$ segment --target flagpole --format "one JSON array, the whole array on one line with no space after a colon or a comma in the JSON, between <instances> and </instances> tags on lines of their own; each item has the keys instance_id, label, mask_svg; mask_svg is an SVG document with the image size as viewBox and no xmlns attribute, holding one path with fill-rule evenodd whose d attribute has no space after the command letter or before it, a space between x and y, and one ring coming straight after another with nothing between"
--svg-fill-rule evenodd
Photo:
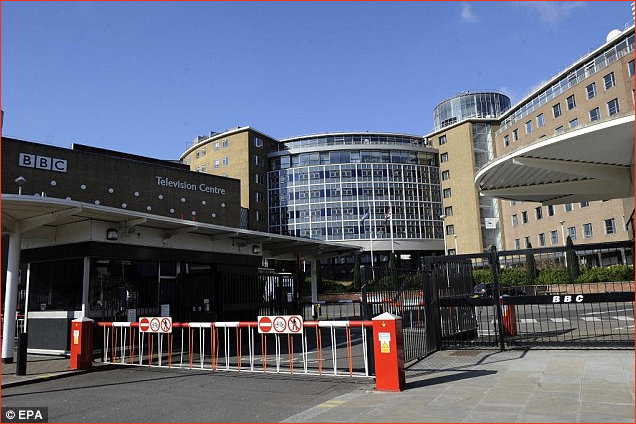
<instances>
[{"instance_id":1,"label":"flagpole","mask_svg":"<svg viewBox=\"0 0 636 424\"><path fill-rule=\"evenodd\" d=\"M394 253L394 246L393 227L393 215L392 206L390 202L389 201L390 219L390 231L391 245L391 249L393 255Z\"/></svg>"},{"instance_id":2,"label":"flagpole","mask_svg":"<svg viewBox=\"0 0 636 424\"><path fill-rule=\"evenodd\" d=\"M372 269L374 266L373 243L373 237L374 237L372 224L373 226L374 222L373 217L371 210L371 205L369 202L368 206L369 208L370 228L370 233L371 231L370 240L370 247L371 259L371 263Z\"/></svg>"}]
</instances>

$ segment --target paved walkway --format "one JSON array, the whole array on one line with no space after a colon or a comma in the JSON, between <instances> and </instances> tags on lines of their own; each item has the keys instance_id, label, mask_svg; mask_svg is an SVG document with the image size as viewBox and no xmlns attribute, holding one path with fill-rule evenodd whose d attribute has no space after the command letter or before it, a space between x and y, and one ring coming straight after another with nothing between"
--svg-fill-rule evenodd
<instances>
[{"instance_id":1,"label":"paved walkway","mask_svg":"<svg viewBox=\"0 0 636 424\"><path fill-rule=\"evenodd\" d=\"M53 356L28 354L26 375L22 376L15 375L17 363L3 364L0 366L1 376L1 388L16 386L49 379L67 377L78 373L87 372L83 370L69 370L69 358L58 356ZM94 363L95 366L100 366L102 363Z\"/></svg>"},{"instance_id":2,"label":"paved walkway","mask_svg":"<svg viewBox=\"0 0 636 424\"><path fill-rule=\"evenodd\" d=\"M634 351L606 350L575 351L571 350L485 351L464 350L437 352L409 369L407 373L407 390L401 393L358 391L338 397L289 418L284 422L537 422L634 422L634 360Z\"/></svg>"}]
</instances>

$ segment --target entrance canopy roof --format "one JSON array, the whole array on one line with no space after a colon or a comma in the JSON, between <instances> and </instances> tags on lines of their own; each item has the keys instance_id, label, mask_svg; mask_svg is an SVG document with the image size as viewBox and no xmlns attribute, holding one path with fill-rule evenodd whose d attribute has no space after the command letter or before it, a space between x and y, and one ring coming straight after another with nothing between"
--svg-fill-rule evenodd
<instances>
[{"instance_id":1,"label":"entrance canopy roof","mask_svg":"<svg viewBox=\"0 0 636 424\"><path fill-rule=\"evenodd\" d=\"M306 239L189 221L150 214L62 199L9 194L1 194L2 231L14 231L19 227L19 231L28 235L28 231L45 226L54 227L89 220L95 220L162 230L168 232L187 233L209 236L211 240L228 239L262 246L262 256L269 258L292 258L296 255L303 257L324 257L351 254L360 249L356 246Z\"/></svg>"},{"instance_id":2,"label":"entrance canopy roof","mask_svg":"<svg viewBox=\"0 0 636 424\"><path fill-rule=\"evenodd\" d=\"M563 133L553 137L537 141L491 161L479 170L475 177L475 184L482 194L510 200L539 202L548 205L583 201L604 200L634 196L634 182L632 178L634 163L634 112L631 114Z\"/></svg>"}]
</instances>

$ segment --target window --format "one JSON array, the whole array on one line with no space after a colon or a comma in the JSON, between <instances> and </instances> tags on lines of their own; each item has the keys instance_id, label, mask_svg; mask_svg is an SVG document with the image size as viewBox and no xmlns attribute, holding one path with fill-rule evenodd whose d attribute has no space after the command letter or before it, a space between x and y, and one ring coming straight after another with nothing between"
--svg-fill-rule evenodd
<instances>
[{"instance_id":1,"label":"window","mask_svg":"<svg viewBox=\"0 0 636 424\"><path fill-rule=\"evenodd\" d=\"M542 207L536 207L535 210L536 218L537 220L541 220L543 217L543 211Z\"/></svg>"},{"instance_id":2,"label":"window","mask_svg":"<svg viewBox=\"0 0 636 424\"><path fill-rule=\"evenodd\" d=\"M565 212L571 212L573 209L573 205L572 203L568 203L564 205Z\"/></svg>"},{"instance_id":3,"label":"window","mask_svg":"<svg viewBox=\"0 0 636 424\"><path fill-rule=\"evenodd\" d=\"M203 164L201 166L201 172L205 173L206 171L206 166L207 165Z\"/></svg>"},{"instance_id":4,"label":"window","mask_svg":"<svg viewBox=\"0 0 636 424\"><path fill-rule=\"evenodd\" d=\"M200 169L198 165L195 170L196 172L200 172Z\"/></svg>"},{"instance_id":5,"label":"window","mask_svg":"<svg viewBox=\"0 0 636 424\"><path fill-rule=\"evenodd\" d=\"M510 142L510 138L509 135L505 135L503 141L505 146L509 146Z\"/></svg>"},{"instance_id":6,"label":"window","mask_svg":"<svg viewBox=\"0 0 636 424\"><path fill-rule=\"evenodd\" d=\"M257 211L259 210L255 211L255 220L258 222L263 221L264 215L265 214L261 211Z\"/></svg>"},{"instance_id":7,"label":"window","mask_svg":"<svg viewBox=\"0 0 636 424\"><path fill-rule=\"evenodd\" d=\"M583 232L584 238L590 238L593 236L593 232L592 225L591 223L585 223L587 224L583 224Z\"/></svg>"},{"instance_id":8,"label":"window","mask_svg":"<svg viewBox=\"0 0 636 424\"><path fill-rule=\"evenodd\" d=\"M560 126L556 128L555 131L556 132L558 133L563 132L564 128L563 126Z\"/></svg>"},{"instance_id":9,"label":"window","mask_svg":"<svg viewBox=\"0 0 636 424\"><path fill-rule=\"evenodd\" d=\"M600 109L597 107L589 111L589 113L590 121L592 122L600 119Z\"/></svg>"},{"instance_id":10,"label":"window","mask_svg":"<svg viewBox=\"0 0 636 424\"><path fill-rule=\"evenodd\" d=\"M584 202L580 202L580 207L583 208L587 207L589 206L589 202L587 201L582 201Z\"/></svg>"},{"instance_id":11,"label":"window","mask_svg":"<svg viewBox=\"0 0 636 424\"><path fill-rule=\"evenodd\" d=\"M536 119L537 121L537 127L539 128L544 126L545 125L544 114L542 113L538 115Z\"/></svg>"},{"instance_id":12,"label":"window","mask_svg":"<svg viewBox=\"0 0 636 424\"><path fill-rule=\"evenodd\" d=\"M615 83L614 72L610 72L610 73L606 75L603 77L605 90L607 90L615 86Z\"/></svg>"},{"instance_id":13,"label":"window","mask_svg":"<svg viewBox=\"0 0 636 424\"><path fill-rule=\"evenodd\" d=\"M255 183L258 184L263 184L263 180L264 180L263 176L261 174L255 173L257 174L254 174L255 179Z\"/></svg>"},{"instance_id":14,"label":"window","mask_svg":"<svg viewBox=\"0 0 636 424\"><path fill-rule=\"evenodd\" d=\"M448 154L447 152L440 154L440 161L443 162L447 162L448 160Z\"/></svg>"},{"instance_id":15,"label":"window","mask_svg":"<svg viewBox=\"0 0 636 424\"><path fill-rule=\"evenodd\" d=\"M444 198L448 198L452 197L452 193L450 188L447 188L443 190L443 196Z\"/></svg>"},{"instance_id":16,"label":"window","mask_svg":"<svg viewBox=\"0 0 636 424\"><path fill-rule=\"evenodd\" d=\"M576 107L575 95L572 95L568 97L567 98L567 106L568 110L570 110Z\"/></svg>"},{"instance_id":17,"label":"window","mask_svg":"<svg viewBox=\"0 0 636 424\"><path fill-rule=\"evenodd\" d=\"M220 165L220 162L217 158L214 162L214 168L217 169L218 169Z\"/></svg>"},{"instance_id":18,"label":"window","mask_svg":"<svg viewBox=\"0 0 636 424\"><path fill-rule=\"evenodd\" d=\"M578 118L576 118L570 121L569 122L569 126L570 128L574 128L574 127L578 126L579 122L578 123Z\"/></svg>"},{"instance_id":19,"label":"window","mask_svg":"<svg viewBox=\"0 0 636 424\"><path fill-rule=\"evenodd\" d=\"M222 159L222 165L224 166L228 166L229 164L229 157L225 156Z\"/></svg>"},{"instance_id":20,"label":"window","mask_svg":"<svg viewBox=\"0 0 636 424\"><path fill-rule=\"evenodd\" d=\"M450 179L450 171L448 170L446 170L442 172L441 176L443 181L446 180Z\"/></svg>"},{"instance_id":21,"label":"window","mask_svg":"<svg viewBox=\"0 0 636 424\"><path fill-rule=\"evenodd\" d=\"M519 140L518 129L514 129L512 133L513 135L513 141L517 141Z\"/></svg>"},{"instance_id":22,"label":"window","mask_svg":"<svg viewBox=\"0 0 636 424\"><path fill-rule=\"evenodd\" d=\"M453 210L452 206L447 206L446 208L445 206L444 212L447 217L453 215Z\"/></svg>"},{"instance_id":23,"label":"window","mask_svg":"<svg viewBox=\"0 0 636 424\"><path fill-rule=\"evenodd\" d=\"M554 118L561 116L561 108L560 103L558 103L552 106L553 114Z\"/></svg>"},{"instance_id":24,"label":"window","mask_svg":"<svg viewBox=\"0 0 636 424\"><path fill-rule=\"evenodd\" d=\"M516 250L520 249L520 239L516 239L514 240L515 244L515 249L518 249Z\"/></svg>"},{"instance_id":25,"label":"window","mask_svg":"<svg viewBox=\"0 0 636 424\"><path fill-rule=\"evenodd\" d=\"M263 202L263 198L264 198L263 194L259 192L255 192L255 201L261 203L259 202Z\"/></svg>"},{"instance_id":26,"label":"window","mask_svg":"<svg viewBox=\"0 0 636 424\"><path fill-rule=\"evenodd\" d=\"M568 236L572 239L570 240L575 241L577 237L577 234L576 227L568 227L567 230Z\"/></svg>"},{"instance_id":27,"label":"window","mask_svg":"<svg viewBox=\"0 0 636 424\"><path fill-rule=\"evenodd\" d=\"M201 156L204 156L206 153L206 147L202 147L201 150Z\"/></svg>"},{"instance_id":28,"label":"window","mask_svg":"<svg viewBox=\"0 0 636 424\"><path fill-rule=\"evenodd\" d=\"M196 150L195 154L195 158L199 158L200 156L200 151L198 150Z\"/></svg>"},{"instance_id":29,"label":"window","mask_svg":"<svg viewBox=\"0 0 636 424\"><path fill-rule=\"evenodd\" d=\"M440 136L438 140L440 146L441 145L446 144L447 140L446 135L441 135L443 136Z\"/></svg>"},{"instance_id":30,"label":"window","mask_svg":"<svg viewBox=\"0 0 636 424\"><path fill-rule=\"evenodd\" d=\"M512 217L512 223L513 227L519 226L518 225L518 218L517 214L513 214Z\"/></svg>"},{"instance_id":31,"label":"window","mask_svg":"<svg viewBox=\"0 0 636 424\"><path fill-rule=\"evenodd\" d=\"M453 235L454 233L454 225L451 224L446 226L446 234L449 235Z\"/></svg>"},{"instance_id":32,"label":"window","mask_svg":"<svg viewBox=\"0 0 636 424\"><path fill-rule=\"evenodd\" d=\"M254 155L254 161L255 165L259 166L263 166L264 164L264 158L260 156L256 155Z\"/></svg>"},{"instance_id":33,"label":"window","mask_svg":"<svg viewBox=\"0 0 636 424\"><path fill-rule=\"evenodd\" d=\"M619 102L617 98L616 98L607 103L608 111L608 115L611 116L615 114L619 113L620 109L619 108Z\"/></svg>"},{"instance_id":34,"label":"window","mask_svg":"<svg viewBox=\"0 0 636 424\"><path fill-rule=\"evenodd\" d=\"M616 232L616 227L615 220L616 219L613 218L609 219L605 219L604 221L605 229L605 233L608 235L617 233ZM633 60L632 63L633 65Z\"/></svg>"},{"instance_id":35,"label":"window","mask_svg":"<svg viewBox=\"0 0 636 424\"><path fill-rule=\"evenodd\" d=\"M525 248L530 248L530 238L531 237L527 236L525 237L524 238L524 242Z\"/></svg>"},{"instance_id":36,"label":"window","mask_svg":"<svg viewBox=\"0 0 636 424\"><path fill-rule=\"evenodd\" d=\"M219 141L215 141L214 146L214 150L217 151L220 149L220 143Z\"/></svg>"},{"instance_id":37,"label":"window","mask_svg":"<svg viewBox=\"0 0 636 424\"><path fill-rule=\"evenodd\" d=\"M635 62L634 60L630 60L632 61L628 62L628 70L629 76L634 76L635 72Z\"/></svg>"},{"instance_id":38,"label":"window","mask_svg":"<svg viewBox=\"0 0 636 424\"><path fill-rule=\"evenodd\" d=\"M545 233L541 233L539 234L538 235L538 241L539 247L542 247L546 245Z\"/></svg>"},{"instance_id":39,"label":"window","mask_svg":"<svg viewBox=\"0 0 636 424\"><path fill-rule=\"evenodd\" d=\"M226 138L222 140L222 147L224 148L228 148L229 146L229 140Z\"/></svg>"},{"instance_id":40,"label":"window","mask_svg":"<svg viewBox=\"0 0 636 424\"><path fill-rule=\"evenodd\" d=\"M548 207L547 205L548 215L549 216L554 216L555 212L554 206L553 205L549 205Z\"/></svg>"},{"instance_id":41,"label":"window","mask_svg":"<svg viewBox=\"0 0 636 424\"><path fill-rule=\"evenodd\" d=\"M264 147L263 146L263 141L260 139L255 137L254 140L254 146L260 148Z\"/></svg>"},{"instance_id":42,"label":"window","mask_svg":"<svg viewBox=\"0 0 636 424\"><path fill-rule=\"evenodd\" d=\"M528 216L527 211L523 211L521 215L522 217L522 223L524 223L524 224L528 222Z\"/></svg>"},{"instance_id":43,"label":"window","mask_svg":"<svg viewBox=\"0 0 636 424\"><path fill-rule=\"evenodd\" d=\"M550 231L551 243L553 245L555 245L559 243L558 236L558 231L556 230L552 230Z\"/></svg>"},{"instance_id":44,"label":"window","mask_svg":"<svg viewBox=\"0 0 636 424\"><path fill-rule=\"evenodd\" d=\"M594 83L592 83L586 86L587 100L594 98L595 97L597 93L596 88L596 84Z\"/></svg>"},{"instance_id":45,"label":"window","mask_svg":"<svg viewBox=\"0 0 636 424\"><path fill-rule=\"evenodd\" d=\"M528 134L532 133L532 121L527 121L525 124L525 133Z\"/></svg>"}]
</instances>

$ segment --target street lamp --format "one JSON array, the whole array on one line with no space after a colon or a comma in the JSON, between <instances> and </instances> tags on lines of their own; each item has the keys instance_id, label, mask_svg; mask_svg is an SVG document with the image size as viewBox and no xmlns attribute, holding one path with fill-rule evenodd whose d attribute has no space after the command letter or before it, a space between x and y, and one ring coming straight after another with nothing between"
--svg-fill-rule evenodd
<instances>
[{"instance_id":1,"label":"street lamp","mask_svg":"<svg viewBox=\"0 0 636 424\"><path fill-rule=\"evenodd\" d=\"M22 187L27 180L22 176L20 176L14 180L16 181L15 182L18 186L18 194L21 195L22 193Z\"/></svg>"},{"instance_id":2,"label":"street lamp","mask_svg":"<svg viewBox=\"0 0 636 424\"><path fill-rule=\"evenodd\" d=\"M445 220L446 216L447 215L443 214L439 217L442 221L443 236L444 244L444 248L445 256L448 255L447 243L446 236L446 231Z\"/></svg>"}]
</instances>

